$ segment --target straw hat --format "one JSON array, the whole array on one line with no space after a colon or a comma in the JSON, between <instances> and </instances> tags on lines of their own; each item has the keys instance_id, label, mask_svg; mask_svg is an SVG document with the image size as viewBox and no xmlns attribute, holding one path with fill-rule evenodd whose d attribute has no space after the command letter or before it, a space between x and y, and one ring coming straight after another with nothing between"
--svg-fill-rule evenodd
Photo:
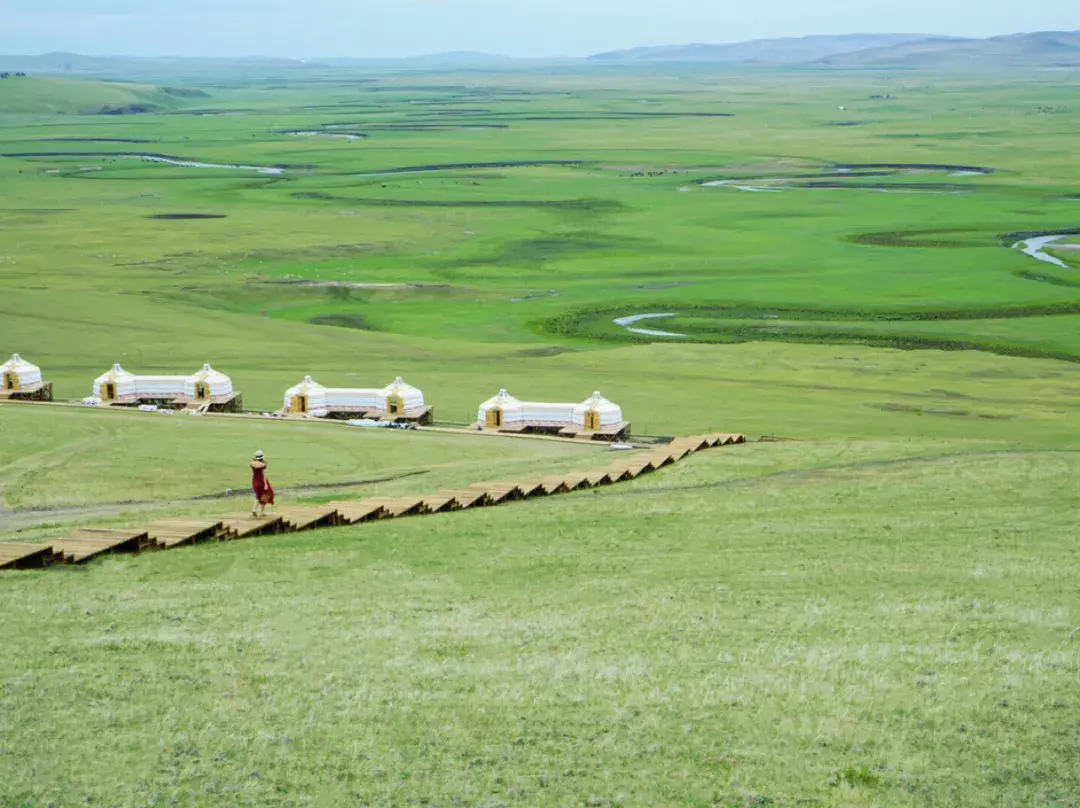
<instances>
[{"instance_id":1,"label":"straw hat","mask_svg":"<svg viewBox=\"0 0 1080 808\"><path fill-rule=\"evenodd\" d=\"M254 459L258 460L262 460L264 459L264 455L263 451L259 450L258 452L257 450L254 456Z\"/></svg>"}]
</instances>

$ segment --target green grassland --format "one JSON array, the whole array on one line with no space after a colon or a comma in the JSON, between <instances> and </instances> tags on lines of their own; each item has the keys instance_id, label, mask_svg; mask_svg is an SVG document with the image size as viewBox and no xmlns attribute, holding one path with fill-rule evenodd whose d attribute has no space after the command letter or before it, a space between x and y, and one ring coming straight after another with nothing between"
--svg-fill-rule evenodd
<instances>
[{"instance_id":1,"label":"green grassland","mask_svg":"<svg viewBox=\"0 0 1080 808\"><path fill-rule=\"evenodd\" d=\"M1010 246L1030 234L1080 233L1075 70L986 78L906 72L600 65L533 72L302 72L266 79L226 74L116 90L174 99L147 115L70 114L147 100L103 97L104 84L61 82L64 99L0 103L0 348L40 363L60 399L79 400L114 361L135 372L189 372L208 361L231 376L250 410L270 411L305 373L331 386L381 386L398 374L422 388L443 424L466 424L501 386L524 399L582 400L597 388L620 404L637 433L658 436L720 431L787 439L707 452L632 483L512 506L99 561L82 568L0 574L0 805L550 805L897 806L1076 805L1080 654L1076 527L1080 443L1080 255L1077 236L1047 251L1067 266L1040 262ZM264 449L283 503L437 491L484 480L516 480L607 464L602 447L446 433L365 431L329 424L0 404L0 538L49 539L77 525L130 526L163 517L242 514L250 452ZM636 335L612 321L645 312L674 315L636 324L684 337Z\"/></svg>"},{"instance_id":2,"label":"green grassland","mask_svg":"<svg viewBox=\"0 0 1080 808\"><path fill-rule=\"evenodd\" d=\"M51 77L22 76L0 81L0 115L41 115L60 114L83 115L119 115L175 109L194 99L207 97L206 93L196 88L181 89L123 82L93 82Z\"/></svg>"}]
</instances>

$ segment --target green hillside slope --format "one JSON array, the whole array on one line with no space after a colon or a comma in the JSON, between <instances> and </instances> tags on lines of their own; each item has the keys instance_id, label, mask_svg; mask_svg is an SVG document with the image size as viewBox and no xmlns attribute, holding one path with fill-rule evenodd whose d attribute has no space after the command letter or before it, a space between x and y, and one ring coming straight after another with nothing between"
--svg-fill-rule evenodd
<instances>
[{"instance_id":1,"label":"green hillside slope","mask_svg":"<svg viewBox=\"0 0 1080 808\"><path fill-rule=\"evenodd\" d=\"M206 97L206 93L198 90L166 88L138 84L84 81L49 77L12 77L0 81L0 114L132 114L179 107L188 99Z\"/></svg>"}]
</instances>

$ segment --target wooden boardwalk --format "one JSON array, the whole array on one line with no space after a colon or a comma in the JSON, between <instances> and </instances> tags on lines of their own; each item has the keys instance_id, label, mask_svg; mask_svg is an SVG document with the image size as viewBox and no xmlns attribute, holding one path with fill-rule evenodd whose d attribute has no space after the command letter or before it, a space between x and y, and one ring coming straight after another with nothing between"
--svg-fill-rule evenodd
<instances>
[{"instance_id":1,"label":"wooden boardwalk","mask_svg":"<svg viewBox=\"0 0 1080 808\"><path fill-rule=\"evenodd\" d=\"M745 435L719 434L674 439L670 444L619 457L606 467L515 482L476 483L460 490L441 491L435 494L392 497L371 497L363 500L332 502L325 505L287 507L261 518L242 516L216 518L163 520L137 529L80 529L63 538L34 542L0 542L0 570L24 570L43 569L56 565L85 563L102 555L164 550L207 542L228 541L428 514L440 514L605 486L634 479L679 462L687 456L709 448L745 443Z\"/></svg>"}]
</instances>

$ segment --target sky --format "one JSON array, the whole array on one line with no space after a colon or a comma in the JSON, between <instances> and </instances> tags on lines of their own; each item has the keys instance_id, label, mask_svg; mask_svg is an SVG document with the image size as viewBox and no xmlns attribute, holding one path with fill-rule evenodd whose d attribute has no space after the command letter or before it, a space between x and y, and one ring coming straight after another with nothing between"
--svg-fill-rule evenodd
<instances>
[{"instance_id":1,"label":"sky","mask_svg":"<svg viewBox=\"0 0 1080 808\"><path fill-rule=\"evenodd\" d=\"M340 56L391 57L469 50L529 57L574 56L643 45L735 42L749 39L839 33L926 33L965 36L985 36L1026 31L1080 29L1080 0L757 0L753 3L724 0L0 0L0 53L25 54L65 51L99 55L282 56L301 58Z\"/></svg>"}]
</instances>

